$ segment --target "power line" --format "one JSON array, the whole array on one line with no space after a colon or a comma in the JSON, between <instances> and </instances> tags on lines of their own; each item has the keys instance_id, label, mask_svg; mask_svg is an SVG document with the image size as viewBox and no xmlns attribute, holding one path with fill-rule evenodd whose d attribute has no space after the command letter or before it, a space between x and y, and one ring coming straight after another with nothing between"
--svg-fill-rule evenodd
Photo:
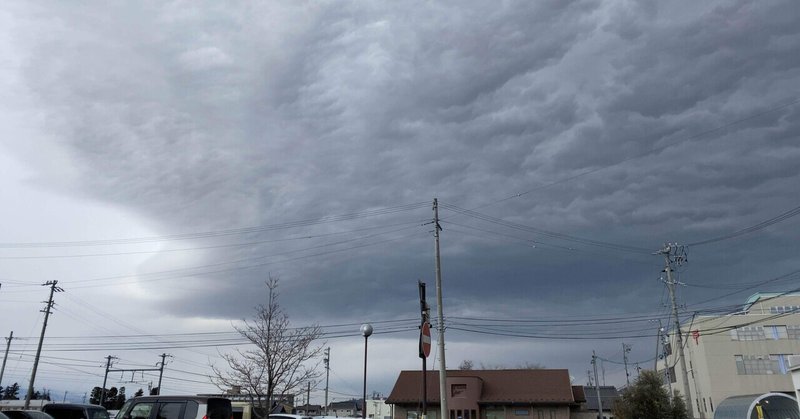
<instances>
[{"instance_id":1,"label":"power line","mask_svg":"<svg viewBox=\"0 0 800 419\"><path fill-rule=\"evenodd\" d=\"M385 215L427 207L427 202L414 203L345 214L335 215L303 220L252 227L191 233L132 238L109 239L103 240L67 241L33 242L12 242L0 243L0 248L21 248L54 247L91 246L126 244L195 239L245 234L308 226L326 223L354 220L361 218Z\"/></svg>"},{"instance_id":2,"label":"power line","mask_svg":"<svg viewBox=\"0 0 800 419\"><path fill-rule=\"evenodd\" d=\"M441 204L441 206L456 213L484 221L496 224L512 229L534 233L548 237L599 247L628 252L648 255L652 252L645 248L626 245L585 238L579 237L557 232L550 231L522 224L507 221L481 213L465 209L449 204Z\"/></svg>"},{"instance_id":3,"label":"power line","mask_svg":"<svg viewBox=\"0 0 800 419\"><path fill-rule=\"evenodd\" d=\"M775 224L800 214L800 206L797 206L774 217L754 225L725 235L688 244L688 246L700 246L718 242L734 238L761 230Z\"/></svg>"}]
</instances>

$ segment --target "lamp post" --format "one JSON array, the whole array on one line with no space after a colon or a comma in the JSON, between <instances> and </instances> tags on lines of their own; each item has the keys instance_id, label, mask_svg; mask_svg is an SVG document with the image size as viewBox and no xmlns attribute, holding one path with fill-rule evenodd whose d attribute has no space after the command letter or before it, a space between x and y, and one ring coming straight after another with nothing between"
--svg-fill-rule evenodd
<instances>
[{"instance_id":1,"label":"lamp post","mask_svg":"<svg viewBox=\"0 0 800 419\"><path fill-rule=\"evenodd\" d=\"M366 323L361 325L360 330L365 339L364 362L364 373L363 388L362 411L362 419L366 419L367 416L366 411L366 392L367 370L367 344L369 336L373 333L373 328L370 324Z\"/></svg>"}]
</instances>

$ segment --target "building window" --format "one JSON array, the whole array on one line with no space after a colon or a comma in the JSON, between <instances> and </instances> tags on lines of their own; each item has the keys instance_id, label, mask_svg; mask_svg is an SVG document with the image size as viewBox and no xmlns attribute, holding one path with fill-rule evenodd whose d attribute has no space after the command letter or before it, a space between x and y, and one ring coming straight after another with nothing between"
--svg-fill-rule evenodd
<instances>
[{"instance_id":1,"label":"building window","mask_svg":"<svg viewBox=\"0 0 800 419\"><path fill-rule=\"evenodd\" d=\"M792 312L800 311L800 306L794 305L790 306L776 306L770 307L770 313L773 314L794 313Z\"/></svg>"},{"instance_id":2,"label":"building window","mask_svg":"<svg viewBox=\"0 0 800 419\"><path fill-rule=\"evenodd\" d=\"M454 384L452 385L451 386L451 397L457 397L462 398L466 397L466 384Z\"/></svg>"},{"instance_id":3,"label":"building window","mask_svg":"<svg viewBox=\"0 0 800 419\"><path fill-rule=\"evenodd\" d=\"M786 374L788 370L788 355L784 354L776 354L774 355L735 355L735 359L738 375L763 375Z\"/></svg>"},{"instance_id":4,"label":"building window","mask_svg":"<svg viewBox=\"0 0 800 419\"><path fill-rule=\"evenodd\" d=\"M529 410L525 409L515 409L514 411L514 415L517 416L529 416Z\"/></svg>"},{"instance_id":5,"label":"building window","mask_svg":"<svg viewBox=\"0 0 800 419\"><path fill-rule=\"evenodd\" d=\"M769 332L771 338L775 340L784 339L788 339L788 331L786 326L765 326Z\"/></svg>"},{"instance_id":6,"label":"building window","mask_svg":"<svg viewBox=\"0 0 800 419\"><path fill-rule=\"evenodd\" d=\"M785 327L787 327L787 335L788 339L800 340L800 325L790 325Z\"/></svg>"},{"instance_id":7,"label":"building window","mask_svg":"<svg viewBox=\"0 0 800 419\"><path fill-rule=\"evenodd\" d=\"M764 329L762 326L743 326L731 331L732 340L746 341L759 340L766 340Z\"/></svg>"}]
</instances>

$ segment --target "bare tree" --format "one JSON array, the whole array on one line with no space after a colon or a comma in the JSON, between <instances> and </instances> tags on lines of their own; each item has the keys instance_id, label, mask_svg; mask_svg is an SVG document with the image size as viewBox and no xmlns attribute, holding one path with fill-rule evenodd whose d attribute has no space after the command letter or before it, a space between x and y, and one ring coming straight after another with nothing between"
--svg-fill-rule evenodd
<instances>
[{"instance_id":1,"label":"bare tree","mask_svg":"<svg viewBox=\"0 0 800 419\"><path fill-rule=\"evenodd\" d=\"M266 284L269 292L267 305L258 305L255 309L255 317L250 321L245 320L243 326L233 327L255 347L246 350L238 349L233 353L221 354L228 368L224 369L212 365L213 375L212 382L222 390L240 389L253 405L255 415L262 419L267 418L273 402L281 402L281 396L289 394L308 382L312 382L320 375L317 371L318 363L313 361L321 354L323 344L314 344L322 335L322 329L318 326L291 328L288 316L278 304L278 278L270 277Z\"/></svg>"},{"instance_id":2,"label":"bare tree","mask_svg":"<svg viewBox=\"0 0 800 419\"><path fill-rule=\"evenodd\" d=\"M459 370L472 370L474 366L474 362L471 360L463 360L459 366Z\"/></svg>"}]
</instances>

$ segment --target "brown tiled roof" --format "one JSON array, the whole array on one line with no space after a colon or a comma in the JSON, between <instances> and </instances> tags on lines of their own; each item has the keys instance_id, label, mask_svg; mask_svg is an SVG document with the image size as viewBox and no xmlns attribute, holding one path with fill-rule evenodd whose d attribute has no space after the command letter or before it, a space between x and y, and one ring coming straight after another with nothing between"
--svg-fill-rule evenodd
<instances>
[{"instance_id":1,"label":"brown tiled roof","mask_svg":"<svg viewBox=\"0 0 800 419\"><path fill-rule=\"evenodd\" d=\"M519 369L517 370L456 370L447 372L448 377L476 377L482 380L483 388L479 403L574 403L575 400L567 369ZM391 404L410 403L417 403L421 401L422 377L422 371L401 371L393 389L386 402ZM438 371L427 371L427 401L433 403L439 403L439 376Z\"/></svg>"}]
</instances>

